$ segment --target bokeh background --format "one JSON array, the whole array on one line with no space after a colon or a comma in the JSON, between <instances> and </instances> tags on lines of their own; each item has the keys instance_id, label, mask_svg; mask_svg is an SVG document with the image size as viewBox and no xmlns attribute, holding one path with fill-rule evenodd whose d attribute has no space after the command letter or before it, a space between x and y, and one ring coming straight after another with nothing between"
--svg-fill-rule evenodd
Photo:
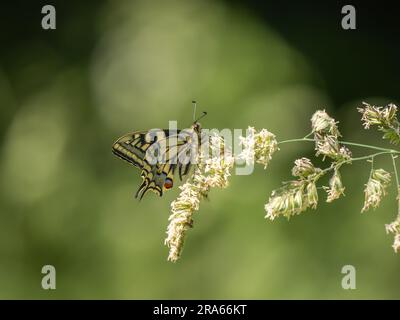
<instances>
[{"instance_id":1,"label":"bokeh background","mask_svg":"<svg viewBox=\"0 0 400 320\"><path fill-rule=\"evenodd\" d=\"M321 201L318 208L290 220L278 219L273 222L265 220L263 207L271 191L289 178L293 161L300 156L313 156L311 144L284 145L266 171L258 167L251 176L233 176L228 190L214 190L195 217L195 227L189 232L182 258L176 265L166 261L168 250L163 244L171 202L179 192L176 187L162 198L150 193L140 203L132 197L141 180L138 170L112 156L110 146L115 139L126 132L167 126L169 120L177 120L182 127L190 124L192 117L191 99L198 99L200 109L210 114L201 122L207 128L269 128L280 140L303 136L309 132L309 120L315 109L324 108L335 117L346 140L385 145L377 132L363 130L356 109L362 101L385 104L399 101L399 27L394 6L382 3L356 3L358 30L346 31L340 28L342 2L327 3L283 1L143 1L3 1L0 6L0 108L0 298L71 299L309 299L400 298L400 257L390 248L394 237L385 234L384 224L392 221L396 214L394 187L379 209L361 215L363 188L369 173L368 163L356 163L342 170L347 196L329 205ZM52 3L57 9L57 30L41 30L41 7ZM47 264L55 265L57 272L57 290L41 289L41 267ZM341 268L349 263L357 269L357 289L345 291L341 286ZM391 171L388 159L378 159L379 164ZM353 150L355 154L366 154L363 150Z\"/></svg>"}]
</instances>

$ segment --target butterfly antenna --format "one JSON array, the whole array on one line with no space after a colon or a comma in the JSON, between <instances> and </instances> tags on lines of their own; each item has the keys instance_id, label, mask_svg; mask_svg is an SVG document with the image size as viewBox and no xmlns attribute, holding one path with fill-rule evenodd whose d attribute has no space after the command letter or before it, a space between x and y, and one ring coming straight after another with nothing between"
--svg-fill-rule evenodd
<instances>
[{"instance_id":1,"label":"butterfly antenna","mask_svg":"<svg viewBox=\"0 0 400 320\"><path fill-rule=\"evenodd\" d=\"M207 112L203 112L197 119L195 118L196 116L197 102L193 100L192 102L194 110L193 115L193 122L195 123L201 119L206 115L207 115Z\"/></svg>"},{"instance_id":2,"label":"butterfly antenna","mask_svg":"<svg viewBox=\"0 0 400 320\"><path fill-rule=\"evenodd\" d=\"M193 108L193 119L194 123L196 121L195 118L196 116L197 102L193 100L192 102Z\"/></svg>"},{"instance_id":3,"label":"butterfly antenna","mask_svg":"<svg viewBox=\"0 0 400 320\"><path fill-rule=\"evenodd\" d=\"M197 122L205 116L207 115L207 112L203 112L201 116L194 121Z\"/></svg>"}]
</instances>

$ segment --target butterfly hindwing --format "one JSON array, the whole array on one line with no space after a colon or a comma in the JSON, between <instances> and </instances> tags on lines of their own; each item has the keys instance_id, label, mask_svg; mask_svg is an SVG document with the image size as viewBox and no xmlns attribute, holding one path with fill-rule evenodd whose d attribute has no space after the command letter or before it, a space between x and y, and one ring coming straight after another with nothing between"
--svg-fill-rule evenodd
<instances>
[{"instance_id":1,"label":"butterfly hindwing","mask_svg":"<svg viewBox=\"0 0 400 320\"><path fill-rule=\"evenodd\" d=\"M140 185L135 197L139 197L139 199L142 199L146 192L150 190L162 197L164 190L169 189L173 186L173 181L174 173L176 166L175 164L170 164L166 163L164 164L158 164L152 167L151 171L143 170L141 174L143 180L141 185Z\"/></svg>"}]
</instances>

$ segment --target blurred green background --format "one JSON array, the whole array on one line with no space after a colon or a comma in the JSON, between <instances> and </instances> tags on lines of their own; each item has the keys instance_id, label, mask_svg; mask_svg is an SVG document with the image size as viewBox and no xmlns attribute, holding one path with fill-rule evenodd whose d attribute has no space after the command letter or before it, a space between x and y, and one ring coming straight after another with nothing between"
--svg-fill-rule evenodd
<instances>
[{"instance_id":1,"label":"blurred green background","mask_svg":"<svg viewBox=\"0 0 400 320\"><path fill-rule=\"evenodd\" d=\"M138 170L112 156L110 146L115 139L126 132L167 126L169 120L176 120L184 127L192 121L191 99L198 99L200 109L210 114L201 123L208 128L245 128L249 125L274 131L279 140L303 136L309 132L309 119L316 109L325 108L339 121L342 134L348 140L384 145L378 133L363 130L356 109L362 101L377 103L399 102L399 49L395 11L383 4L356 3L358 30L345 31L340 28L341 4L335 1L330 4L258 1L144 1L6 1L1 3L0 102L0 298L22 298L53 299L57 298L166 299L309 299L400 298L400 257L390 248L394 237L385 234L384 224L392 221L396 214L394 188L378 210L360 214L363 200L363 186L369 175L368 163L356 163L342 170L347 196L329 205L321 201L316 211L309 211L289 221L278 219L273 222L264 219L264 205L273 189L289 178L293 161L300 156L312 157L313 147L309 144L284 145L266 171L258 167L251 176L233 176L228 190L214 190L195 217L195 227L189 232L182 258L175 264L166 261L168 250L163 244L171 202L180 191L176 187L162 198L150 193L140 202L132 198L141 180ZM41 30L41 7L52 3L57 9L57 30ZM57 272L57 290L41 289L41 267L47 264L55 265ZM343 290L341 268L349 263L357 269L357 290ZM379 164L391 171L388 159L379 159Z\"/></svg>"}]
</instances>

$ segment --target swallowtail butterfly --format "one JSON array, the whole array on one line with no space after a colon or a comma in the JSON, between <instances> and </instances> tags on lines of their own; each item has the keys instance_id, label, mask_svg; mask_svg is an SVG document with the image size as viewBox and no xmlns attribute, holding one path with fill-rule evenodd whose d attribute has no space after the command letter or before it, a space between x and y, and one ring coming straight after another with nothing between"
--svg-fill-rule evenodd
<instances>
[{"instance_id":1,"label":"swallowtail butterfly","mask_svg":"<svg viewBox=\"0 0 400 320\"><path fill-rule=\"evenodd\" d=\"M146 192L150 190L160 196L167 190L172 188L174 184L174 175L177 169L181 181L188 174L193 163L193 153L199 148L201 141L201 126L198 120L205 116L207 112L204 112L198 119L194 121L190 128L182 130L154 129L147 131L137 131L130 133L124 135L114 142L112 149L113 153L118 157L126 161L141 170L142 182L135 195L136 198L142 199ZM196 104L193 100L195 116Z\"/></svg>"}]
</instances>

